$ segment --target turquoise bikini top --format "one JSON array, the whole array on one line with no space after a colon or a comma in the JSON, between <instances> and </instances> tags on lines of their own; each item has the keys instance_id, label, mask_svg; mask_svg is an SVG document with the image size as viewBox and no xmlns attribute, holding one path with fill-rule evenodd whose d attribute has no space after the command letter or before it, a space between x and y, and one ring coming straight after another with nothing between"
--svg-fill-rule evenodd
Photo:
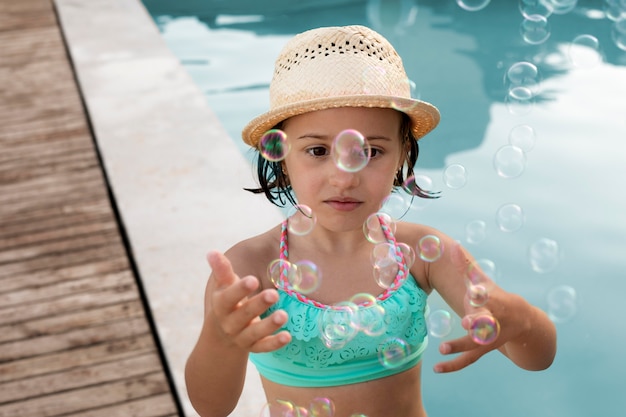
<instances>
[{"instance_id":1,"label":"turquoise bikini top","mask_svg":"<svg viewBox=\"0 0 626 417\"><path fill-rule=\"evenodd\" d=\"M399 373L417 365L427 344L427 333L425 317L427 294L419 287L406 266L403 253L386 225L380 220L387 240L395 250L394 258L398 265L398 271L392 284L376 297L364 297L359 301L340 303L336 305L325 305L309 298L294 289L287 279L278 280L277 285L279 300L264 313L263 318L279 309L286 311L289 318L281 330L287 330L293 338L289 344L275 351L264 353L251 353L249 357L261 375L269 380L283 385L301 387L318 387L342 385L369 381ZM283 278L288 274L283 270L289 266L287 243L287 221L282 226L280 258Z\"/></svg>"}]
</instances>

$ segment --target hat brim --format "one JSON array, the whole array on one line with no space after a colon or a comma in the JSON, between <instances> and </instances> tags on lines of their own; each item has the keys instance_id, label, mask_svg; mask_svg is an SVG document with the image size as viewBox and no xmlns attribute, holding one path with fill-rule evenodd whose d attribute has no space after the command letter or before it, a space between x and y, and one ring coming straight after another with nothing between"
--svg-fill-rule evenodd
<instances>
[{"instance_id":1,"label":"hat brim","mask_svg":"<svg viewBox=\"0 0 626 417\"><path fill-rule=\"evenodd\" d=\"M354 95L335 97L321 98L297 102L278 107L256 117L247 124L242 131L242 137L245 143L253 147L257 148L261 137L269 130L273 128L279 123L291 117L313 111L343 107L393 108L410 116L414 137L418 140L435 128L440 121L440 114L437 108L429 103L415 99L376 95Z\"/></svg>"}]
</instances>

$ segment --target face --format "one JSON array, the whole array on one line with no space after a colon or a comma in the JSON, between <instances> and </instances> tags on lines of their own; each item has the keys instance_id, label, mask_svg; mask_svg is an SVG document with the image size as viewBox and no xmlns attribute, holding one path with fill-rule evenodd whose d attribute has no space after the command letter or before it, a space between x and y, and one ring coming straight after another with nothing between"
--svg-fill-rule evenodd
<instances>
[{"instance_id":1,"label":"face","mask_svg":"<svg viewBox=\"0 0 626 417\"><path fill-rule=\"evenodd\" d=\"M404 160L404 153L400 132L401 114L392 109L372 108L337 108L306 113L288 119L283 125L283 130L287 135L292 148L284 161L284 167L298 202L309 206L317 216L318 224L333 230L347 230L351 228L360 228L367 217L380 209L383 200L391 191L397 170L401 168ZM361 133L367 140L371 148L371 157L368 163L362 170L355 172L347 172L340 169L335 165L330 155L333 139L345 129L354 129Z\"/></svg>"}]
</instances>

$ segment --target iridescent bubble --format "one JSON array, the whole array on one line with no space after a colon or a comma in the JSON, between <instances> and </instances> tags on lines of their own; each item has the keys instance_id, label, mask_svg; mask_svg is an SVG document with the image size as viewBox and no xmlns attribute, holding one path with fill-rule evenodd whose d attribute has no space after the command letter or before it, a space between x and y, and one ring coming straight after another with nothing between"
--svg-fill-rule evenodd
<instances>
[{"instance_id":1,"label":"iridescent bubble","mask_svg":"<svg viewBox=\"0 0 626 417\"><path fill-rule=\"evenodd\" d=\"M399 269L397 261L395 257L395 249L393 245L389 243L380 243L375 246L372 252L372 259L374 279L381 288L387 289L392 285L396 278Z\"/></svg>"},{"instance_id":2,"label":"iridescent bubble","mask_svg":"<svg viewBox=\"0 0 626 417\"><path fill-rule=\"evenodd\" d=\"M365 293L361 293L351 297L350 302L356 304L358 307L358 318L359 330L363 331L366 335L375 336L383 334L386 330L385 315L385 310L383 306L379 304L373 295Z\"/></svg>"},{"instance_id":3,"label":"iridescent bubble","mask_svg":"<svg viewBox=\"0 0 626 417\"><path fill-rule=\"evenodd\" d=\"M340 349L347 343L354 338L358 331L358 314L357 316L358 307L352 303L345 302L338 305L323 310L319 317L320 336L324 344L330 349Z\"/></svg>"},{"instance_id":4,"label":"iridescent bubble","mask_svg":"<svg viewBox=\"0 0 626 417\"><path fill-rule=\"evenodd\" d=\"M293 417L294 415L295 406L292 402L283 400L277 400L271 403L267 403L262 407L259 417Z\"/></svg>"},{"instance_id":5,"label":"iridescent bubble","mask_svg":"<svg viewBox=\"0 0 626 417\"><path fill-rule=\"evenodd\" d=\"M370 215L364 223L363 227L364 235L368 241L374 244L386 242L386 238L381 225L381 219L389 228L392 234L394 234L396 229L396 222L394 222L389 214L378 212Z\"/></svg>"},{"instance_id":6,"label":"iridescent bubble","mask_svg":"<svg viewBox=\"0 0 626 417\"><path fill-rule=\"evenodd\" d=\"M467 11L473 12L482 10L488 6L491 0L456 0L458 6Z\"/></svg>"},{"instance_id":7,"label":"iridescent bubble","mask_svg":"<svg viewBox=\"0 0 626 417\"><path fill-rule=\"evenodd\" d=\"M530 245L528 254L530 263L533 270L538 273L546 273L555 269L558 265L560 261L560 249L558 243L551 239L543 237L537 240Z\"/></svg>"},{"instance_id":8,"label":"iridescent bubble","mask_svg":"<svg viewBox=\"0 0 626 417\"><path fill-rule=\"evenodd\" d=\"M496 281L498 272L496 265L492 260L484 258L476 260L469 265L467 269L467 277L472 285L483 285L490 289Z\"/></svg>"},{"instance_id":9,"label":"iridescent bubble","mask_svg":"<svg viewBox=\"0 0 626 417\"><path fill-rule=\"evenodd\" d=\"M402 242L397 244L397 245L401 252L403 256L405 265L406 265L407 269L411 268L415 261L416 255L415 251L412 247L405 243Z\"/></svg>"},{"instance_id":10,"label":"iridescent bubble","mask_svg":"<svg viewBox=\"0 0 626 417\"><path fill-rule=\"evenodd\" d=\"M520 176L524 171L526 167L526 156L522 149L516 146L510 145L505 145L496 151L493 161L494 167L497 173L500 177L508 179Z\"/></svg>"},{"instance_id":11,"label":"iridescent bubble","mask_svg":"<svg viewBox=\"0 0 626 417\"><path fill-rule=\"evenodd\" d=\"M406 179L402 187L404 191L410 195L421 197L425 197L426 195L437 194L439 193L428 192L433 189L433 182L431 177L420 173L419 175L411 176ZM417 198L412 201L411 209L419 210L424 208L428 205L432 203L433 198Z\"/></svg>"},{"instance_id":12,"label":"iridescent bubble","mask_svg":"<svg viewBox=\"0 0 626 417\"><path fill-rule=\"evenodd\" d=\"M611 37L614 43L617 47L623 51L626 51L626 11L620 19L615 21L612 26L611 33Z\"/></svg>"},{"instance_id":13,"label":"iridescent bubble","mask_svg":"<svg viewBox=\"0 0 626 417\"><path fill-rule=\"evenodd\" d=\"M496 221L500 230L504 232L514 232L518 230L523 226L524 220L524 213L522 209L519 205L512 203L502 205L497 211L496 214Z\"/></svg>"},{"instance_id":14,"label":"iridescent bubble","mask_svg":"<svg viewBox=\"0 0 626 417\"><path fill-rule=\"evenodd\" d=\"M288 232L300 236L306 235L312 231L316 223L316 217L311 208L305 205L301 204L292 207L288 213Z\"/></svg>"},{"instance_id":15,"label":"iridescent bubble","mask_svg":"<svg viewBox=\"0 0 626 417\"><path fill-rule=\"evenodd\" d=\"M524 152L529 152L534 147L536 139L536 134L535 130L531 126L524 124L513 127L511 130L508 137L510 145L515 146L519 148Z\"/></svg>"},{"instance_id":16,"label":"iridescent bubble","mask_svg":"<svg viewBox=\"0 0 626 417\"><path fill-rule=\"evenodd\" d=\"M333 401L329 398L323 397L317 397L312 400L309 406L310 417L334 417L335 413L335 405Z\"/></svg>"},{"instance_id":17,"label":"iridescent bubble","mask_svg":"<svg viewBox=\"0 0 626 417\"><path fill-rule=\"evenodd\" d=\"M485 345L489 344L495 341L499 334L500 327L498 322L491 314L484 314L474 318L473 319L470 326L469 333L474 342L478 344Z\"/></svg>"},{"instance_id":18,"label":"iridescent bubble","mask_svg":"<svg viewBox=\"0 0 626 417\"><path fill-rule=\"evenodd\" d=\"M556 323L566 322L572 319L575 315L577 311L577 297L575 289L567 285L561 285L550 290L547 295L547 313L551 320Z\"/></svg>"},{"instance_id":19,"label":"iridescent bubble","mask_svg":"<svg viewBox=\"0 0 626 417\"><path fill-rule=\"evenodd\" d=\"M533 15L540 15L545 17L549 17L552 13L545 5L543 0L519 0L519 9L522 15L526 18Z\"/></svg>"},{"instance_id":20,"label":"iridescent bubble","mask_svg":"<svg viewBox=\"0 0 626 417\"><path fill-rule=\"evenodd\" d=\"M467 242L473 244L477 244L481 242L486 238L487 232L487 225L485 221L479 220L472 220L466 224L465 231L465 237Z\"/></svg>"},{"instance_id":21,"label":"iridescent bubble","mask_svg":"<svg viewBox=\"0 0 626 417\"><path fill-rule=\"evenodd\" d=\"M390 338L386 340L379 346L378 353L379 360L382 365L387 368L396 368L404 364L410 355L410 347L405 340L398 338Z\"/></svg>"},{"instance_id":22,"label":"iridescent bubble","mask_svg":"<svg viewBox=\"0 0 626 417\"><path fill-rule=\"evenodd\" d=\"M365 167L369 161L371 149L367 141L361 133L352 129L348 129L339 133L334 140L331 149L331 157L337 167L344 171L353 173L359 171Z\"/></svg>"},{"instance_id":23,"label":"iridescent bubble","mask_svg":"<svg viewBox=\"0 0 626 417\"><path fill-rule=\"evenodd\" d=\"M529 114L532 110L534 106L534 98L532 90L525 86L516 86L511 88L505 98L506 107L510 114L517 116L521 116Z\"/></svg>"},{"instance_id":24,"label":"iridescent bubble","mask_svg":"<svg viewBox=\"0 0 626 417\"><path fill-rule=\"evenodd\" d=\"M622 4L624 0L605 0L603 6L605 16L610 20L615 22L626 17L626 4Z\"/></svg>"},{"instance_id":25,"label":"iridescent bubble","mask_svg":"<svg viewBox=\"0 0 626 417\"><path fill-rule=\"evenodd\" d=\"M525 61L517 62L510 66L506 73L506 81L509 86L509 88L521 86L530 89L532 93L537 93L539 81L539 72L537 66L532 63Z\"/></svg>"},{"instance_id":26,"label":"iridescent bubble","mask_svg":"<svg viewBox=\"0 0 626 417\"><path fill-rule=\"evenodd\" d=\"M388 214L391 218L397 219L401 218L407 213L410 208L411 203L410 199L406 198L406 194L402 193L391 193L384 199L381 207L380 212Z\"/></svg>"},{"instance_id":27,"label":"iridescent bubble","mask_svg":"<svg viewBox=\"0 0 626 417\"><path fill-rule=\"evenodd\" d=\"M283 160L287 155L290 149L290 143L288 142L286 133L281 130L275 129L271 129L262 136L259 142L260 153L266 160L275 162Z\"/></svg>"},{"instance_id":28,"label":"iridescent bubble","mask_svg":"<svg viewBox=\"0 0 626 417\"><path fill-rule=\"evenodd\" d=\"M595 67L602 62L602 55L600 51L600 45L598 39L594 36L586 34L575 37L569 47L569 58L573 65L579 68L586 69Z\"/></svg>"},{"instance_id":29,"label":"iridescent bubble","mask_svg":"<svg viewBox=\"0 0 626 417\"><path fill-rule=\"evenodd\" d=\"M267 271L268 276L273 284L277 287L281 287L281 284L287 284L298 281L297 271L297 267L289 261L280 259L276 259L269 263Z\"/></svg>"},{"instance_id":30,"label":"iridescent bubble","mask_svg":"<svg viewBox=\"0 0 626 417\"><path fill-rule=\"evenodd\" d=\"M477 285L471 284L467 286L466 298L467 297L469 304L475 307L480 307L486 304L488 300L489 296L489 290L486 286L481 284Z\"/></svg>"},{"instance_id":31,"label":"iridescent bubble","mask_svg":"<svg viewBox=\"0 0 626 417\"><path fill-rule=\"evenodd\" d=\"M427 262L433 262L437 260L442 256L444 248L443 242L441 242L440 238L434 235L424 235L419 241L416 249L416 253L418 254L421 259Z\"/></svg>"},{"instance_id":32,"label":"iridescent bubble","mask_svg":"<svg viewBox=\"0 0 626 417\"><path fill-rule=\"evenodd\" d=\"M444 309L437 309L437 310L430 312L426 318L427 322L427 327L430 335L437 338L443 338L447 336L451 333L453 324L453 317L450 312Z\"/></svg>"},{"instance_id":33,"label":"iridescent bubble","mask_svg":"<svg viewBox=\"0 0 626 417\"><path fill-rule=\"evenodd\" d=\"M525 16L520 26L520 33L523 39L527 44L536 45L543 43L550 37L551 31L550 25L548 19L541 15L536 14Z\"/></svg>"},{"instance_id":34,"label":"iridescent bubble","mask_svg":"<svg viewBox=\"0 0 626 417\"><path fill-rule=\"evenodd\" d=\"M467 170L463 165L459 164L451 164L445 168L443 174L443 178L444 182L449 188L454 189L458 189L464 187L467 182Z\"/></svg>"},{"instance_id":35,"label":"iridescent bubble","mask_svg":"<svg viewBox=\"0 0 626 417\"><path fill-rule=\"evenodd\" d=\"M306 260L302 261L299 261L295 263L297 273L295 282L292 285L293 289L303 294L308 294L318 289L321 283L321 272L316 264L311 261Z\"/></svg>"},{"instance_id":36,"label":"iridescent bubble","mask_svg":"<svg viewBox=\"0 0 626 417\"><path fill-rule=\"evenodd\" d=\"M576 6L579 0L542 0L546 5L554 14L558 14L562 15L571 12Z\"/></svg>"},{"instance_id":37,"label":"iridescent bubble","mask_svg":"<svg viewBox=\"0 0 626 417\"><path fill-rule=\"evenodd\" d=\"M390 107L405 113L410 111L417 106L417 101L404 100L398 99L392 99ZM405 81L408 85L411 97L416 97L416 90L417 86L413 81L406 77Z\"/></svg>"}]
</instances>

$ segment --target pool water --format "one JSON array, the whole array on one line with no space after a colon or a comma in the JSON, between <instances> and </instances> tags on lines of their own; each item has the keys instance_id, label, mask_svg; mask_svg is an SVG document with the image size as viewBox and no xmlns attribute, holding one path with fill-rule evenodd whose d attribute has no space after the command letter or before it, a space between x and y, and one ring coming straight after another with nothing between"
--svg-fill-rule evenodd
<instances>
[{"instance_id":1,"label":"pool water","mask_svg":"<svg viewBox=\"0 0 626 417\"><path fill-rule=\"evenodd\" d=\"M413 96L435 104L442 113L441 125L421 141L416 172L422 184L443 193L438 201L415 201L403 219L432 225L462 242L501 286L524 297L547 312L557 325L559 346L555 362L549 370L537 373L521 371L498 354L488 355L466 370L450 375L436 375L429 369L441 359L436 347L441 339L431 335L431 345L424 356L423 389L426 407L431 416L585 417L622 415L626 409L626 361L622 358L626 342L626 327L621 316L626 295L626 121L626 4L622 1L551 1L559 6L551 15L539 0L508 1L398 0L326 1L182 1L143 0L170 47L195 80L229 134L244 155L251 156L240 138L240 130L250 119L266 110L274 59L286 41L296 33L318 26L364 24L382 33L396 47L415 86ZM435 294L429 300L431 312L448 308ZM457 319L448 338L460 333ZM405 208L389 205L389 211L401 213Z\"/></svg>"}]
</instances>

